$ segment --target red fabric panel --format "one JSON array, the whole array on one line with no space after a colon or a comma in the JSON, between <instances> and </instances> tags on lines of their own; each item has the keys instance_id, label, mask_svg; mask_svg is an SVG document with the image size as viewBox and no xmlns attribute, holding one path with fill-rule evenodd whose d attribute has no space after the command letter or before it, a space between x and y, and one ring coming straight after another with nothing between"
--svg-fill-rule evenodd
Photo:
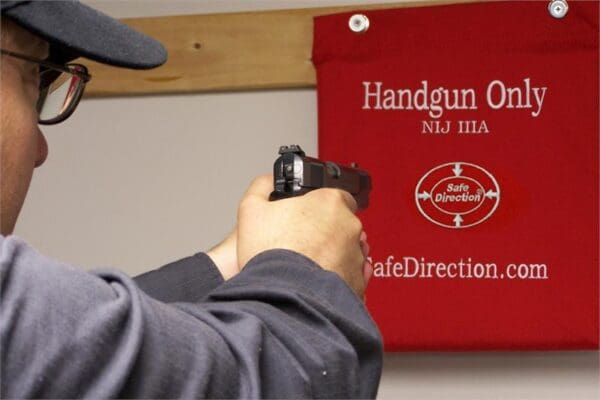
<instances>
[{"instance_id":1,"label":"red fabric panel","mask_svg":"<svg viewBox=\"0 0 600 400\"><path fill-rule=\"evenodd\" d=\"M315 17L313 60L318 72L319 157L345 163L355 162L372 174L373 186L370 208L360 214L368 236L375 273L367 293L367 305L383 333L387 351L440 350L537 350L598 348L599 192L599 130L598 27L599 3L568 1L570 10L564 19L551 18L545 1L517 1L407 8L360 12L369 18L370 28L360 35L349 30L348 21L355 12Z\"/></svg>"}]
</instances>

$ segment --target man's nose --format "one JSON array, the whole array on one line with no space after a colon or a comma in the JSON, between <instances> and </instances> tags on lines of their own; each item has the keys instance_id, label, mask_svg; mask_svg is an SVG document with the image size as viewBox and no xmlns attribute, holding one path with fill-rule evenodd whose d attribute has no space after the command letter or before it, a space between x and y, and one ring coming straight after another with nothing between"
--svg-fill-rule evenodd
<instances>
[{"instance_id":1,"label":"man's nose","mask_svg":"<svg viewBox=\"0 0 600 400\"><path fill-rule=\"evenodd\" d=\"M48 156L48 145L46 139L41 131L38 130L38 152L36 160L35 167L39 167L40 166L44 163Z\"/></svg>"}]
</instances>

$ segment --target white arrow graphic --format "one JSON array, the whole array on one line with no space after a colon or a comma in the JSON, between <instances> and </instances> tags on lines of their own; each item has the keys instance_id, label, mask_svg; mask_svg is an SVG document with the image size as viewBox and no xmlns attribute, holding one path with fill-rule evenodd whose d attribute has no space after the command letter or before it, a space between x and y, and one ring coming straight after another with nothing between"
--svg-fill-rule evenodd
<instances>
[{"instance_id":1,"label":"white arrow graphic","mask_svg":"<svg viewBox=\"0 0 600 400\"><path fill-rule=\"evenodd\" d=\"M453 171L455 174L455 176L460 176L463 170L460 167L460 163L456 163L454 167Z\"/></svg>"},{"instance_id":2,"label":"white arrow graphic","mask_svg":"<svg viewBox=\"0 0 600 400\"><path fill-rule=\"evenodd\" d=\"M417 198L421 200L427 200L431 198L431 195L427 192L426 191L422 193L418 193Z\"/></svg>"},{"instance_id":3,"label":"white arrow graphic","mask_svg":"<svg viewBox=\"0 0 600 400\"><path fill-rule=\"evenodd\" d=\"M460 227L463 220L459 213L457 214L454 219L455 227Z\"/></svg>"},{"instance_id":4,"label":"white arrow graphic","mask_svg":"<svg viewBox=\"0 0 600 400\"><path fill-rule=\"evenodd\" d=\"M489 192L486 192L485 197L487 198L491 198L489 199L496 197L497 199L498 195L498 192L495 192L491 190L487 191Z\"/></svg>"}]
</instances>

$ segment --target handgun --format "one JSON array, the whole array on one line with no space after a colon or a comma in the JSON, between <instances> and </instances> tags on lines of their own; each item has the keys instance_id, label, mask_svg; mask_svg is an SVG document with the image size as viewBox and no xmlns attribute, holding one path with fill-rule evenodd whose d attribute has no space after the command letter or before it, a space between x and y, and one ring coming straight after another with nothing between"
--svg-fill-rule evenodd
<instances>
[{"instance_id":1,"label":"handgun","mask_svg":"<svg viewBox=\"0 0 600 400\"><path fill-rule=\"evenodd\" d=\"M354 163L349 166L343 166L330 161L324 161L311 157L307 157L298 144L288 146L280 146L279 155L274 164L274 190L271 194L269 200L277 200L302 195L316 189L323 188L335 188L347 191L355 198L359 210L366 209L369 203L369 195L371 188L371 179L368 173L360 168Z\"/></svg>"}]
</instances>

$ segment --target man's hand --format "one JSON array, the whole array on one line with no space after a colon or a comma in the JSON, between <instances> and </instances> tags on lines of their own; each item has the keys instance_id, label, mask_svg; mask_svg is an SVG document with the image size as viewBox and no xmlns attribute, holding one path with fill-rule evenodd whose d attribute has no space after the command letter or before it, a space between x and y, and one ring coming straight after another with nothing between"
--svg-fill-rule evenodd
<instances>
[{"instance_id":1,"label":"man's hand","mask_svg":"<svg viewBox=\"0 0 600 400\"><path fill-rule=\"evenodd\" d=\"M207 254L216 265L225 280L229 279L236 275L240 270L237 255L237 226L230 235L225 240L208 251Z\"/></svg>"},{"instance_id":2,"label":"man's hand","mask_svg":"<svg viewBox=\"0 0 600 400\"><path fill-rule=\"evenodd\" d=\"M342 190L325 188L312 191L302 196L271 202L267 199L273 188L273 178L270 174L255 179L241 201L238 213L238 236L237 241L238 261L241 268L254 256L266 250L278 248L293 250L308 257L325 269L337 273L353 290L362 299L366 285L363 270L363 264L365 260L364 247L361 243L362 224L354 214L357 207L355 200L350 194Z\"/></svg>"}]
</instances>

